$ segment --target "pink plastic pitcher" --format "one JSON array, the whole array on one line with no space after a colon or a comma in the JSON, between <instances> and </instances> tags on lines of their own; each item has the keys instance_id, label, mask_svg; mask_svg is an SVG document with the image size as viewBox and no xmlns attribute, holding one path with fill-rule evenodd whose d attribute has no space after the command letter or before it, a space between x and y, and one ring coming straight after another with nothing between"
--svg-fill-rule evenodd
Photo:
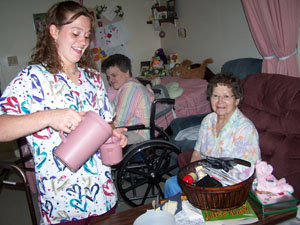
<instances>
[{"instance_id":1,"label":"pink plastic pitcher","mask_svg":"<svg viewBox=\"0 0 300 225\"><path fill-rule=\"evenodd\" d=\"M122 152L122 148L120 145L120 138L113 136L109 138L106 143L103 144L100 148L102 163L106 165L113 165L117 164L122 160L123 156Z\"/></svg>"},{"instance_id":2,"label":"pink plastic pitcher","mask_svg":"<svg viewBox=\"0 0 300 225\"><path fill-rule=\"evenodd\" d=\"M65 137L62 132L60 134L62 141L60 145L57 148L54 153L59 160L63 162L69 169L75 172L98 150L100 146L108 140L112 135L112 129L108 123L100 116L96 113L92 111L88 111L83 118L76 129L74 130Z\"/></svg>"}]
</instances>

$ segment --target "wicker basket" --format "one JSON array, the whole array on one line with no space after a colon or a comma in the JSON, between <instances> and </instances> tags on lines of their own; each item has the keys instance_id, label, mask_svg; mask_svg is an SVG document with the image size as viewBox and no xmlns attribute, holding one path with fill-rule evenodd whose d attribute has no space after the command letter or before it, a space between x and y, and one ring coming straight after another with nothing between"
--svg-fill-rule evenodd
<instances>
[{"instance_id":1,"label":"wicker basket","mask_svg":"<svg viewBox=\"0 0 300 225\"><path fill-rule=\"evenodd\" d=\"M249 178L242 182L234 185L222 187L201 187L189 184L183 181L184 176L191 172L195 172L195 168L199 165L202 165L204 160L200 160L189 164L179 170L177 177L179 183L182 188L183 192L187 197L188 201L194 206L201 209L215 211L228 210L236 208L241 206L247 199L249 193L251 189L253 181L255 177L255 171Z\"/></svg>"}]
</instances>

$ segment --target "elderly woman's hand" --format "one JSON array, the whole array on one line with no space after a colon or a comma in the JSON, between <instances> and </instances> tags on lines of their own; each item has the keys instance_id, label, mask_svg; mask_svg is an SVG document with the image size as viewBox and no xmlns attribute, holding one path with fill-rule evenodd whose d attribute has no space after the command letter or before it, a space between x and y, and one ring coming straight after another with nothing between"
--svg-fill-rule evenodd
<instances>
[{"instance_id":1,"label":"elderly woman's hand","mask_svg":"<svg viewBox=\"0 0 300 225\"><path fill-rule=\"evenodd\" d=\"M120 144L122 148L126 146L127 145L127 141L128 141L126 136L123 134L122 133L127 131L127 128L117 128L113 130L113 136L119 137L121 140L120 139Z\"/></svg>"},{"instance_id":2,"label":"elderly woman's hand","mask_svg":"<svg viewBox=\"0 0 300 225\"><path fill-rule=\"evenodd\" d=\"M201 155L199 151L194 150L192 154L191 161L192 162L196 161L201 160Z\"/></svg>"}]
</instances>

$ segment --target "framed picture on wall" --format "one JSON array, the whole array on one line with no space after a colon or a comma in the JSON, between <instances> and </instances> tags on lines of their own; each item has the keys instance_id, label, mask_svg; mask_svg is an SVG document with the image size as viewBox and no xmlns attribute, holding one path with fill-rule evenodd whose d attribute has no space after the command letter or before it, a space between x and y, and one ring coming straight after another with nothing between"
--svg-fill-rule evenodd
<instances>
[{"instance_id":1,"label":"framed picture on wall","mask_svg":"<svg viewBox=\"0 0 300 225\"><path fill-rule=\"evenodd\" d=\"M45 15L45 13L41 13L37 14L33 14L34 27L35 27L36 34L37 34L42 31L43 27L42 25L42 21Z\"/></svg>"},{"instance_id":2,"label":"framed picture on wall","mask_svg":"<svg viewBox=\"0 0 300 225\"><path fill-rule=\"evenodd\" d=\"M150 69L151 62L149 61L141 61L141 68L140 66L141 75L143 76L147 75L147 74Z\"/></svg>"},{"instance_id":3,"label":"framed picture on wall","mask_svg":"<svg viewBox=\"0 0 300 225\"><path fill-rule=\"evenodd\" d=\"M168 0L167 3L167 10L168 18L171 18L176 16L175 7L175 0Z\"/></svg>"}]
</instances>

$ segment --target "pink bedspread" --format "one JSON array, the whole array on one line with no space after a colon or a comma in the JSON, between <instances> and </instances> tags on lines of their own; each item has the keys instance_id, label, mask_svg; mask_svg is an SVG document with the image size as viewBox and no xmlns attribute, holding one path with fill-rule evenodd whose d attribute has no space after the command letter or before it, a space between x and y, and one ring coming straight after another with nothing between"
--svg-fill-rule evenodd
<instances>
[{"instance_id":1,"label":"pink bedspread","mask_svg":"<svg viewBox=\"0 0 300 225\"><path fill-rule=\"evenodd\" d=\"M191 79L186 79L175 77L168 76L161 80L161 84L165 85L171 82L175 82L179 83L180 87L184 89L183 94L175 99L175 113L177 118L184 117L192 115L201 114L211 112L209 101L207 101L206 97L207 81L203 79L199 78ZM174 118L173 113L168 113L167 115L160 118L156 121L156 125L157 125L166 129L167 127Z\"/></svg>"}]
</instances>

